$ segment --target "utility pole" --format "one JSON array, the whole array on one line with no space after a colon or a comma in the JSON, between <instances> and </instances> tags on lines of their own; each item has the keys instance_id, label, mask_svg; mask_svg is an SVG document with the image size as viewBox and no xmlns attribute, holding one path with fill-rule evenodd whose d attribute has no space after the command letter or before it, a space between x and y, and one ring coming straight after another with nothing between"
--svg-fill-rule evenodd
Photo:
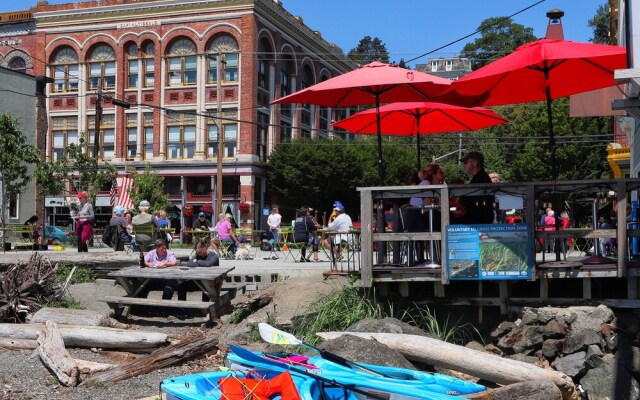
<instances>
[{"instance_id":1,"label":"utility pole","mask_svg":"<svg viewBox=\"0 0 640 400\"><path fill-rule=\"evenodd\" d=\"M218 148L217 161L216 188L216 208L215 206L216 218L222 211L222 179L223 167L224 145L224 135L221 118L222 108L222 89L221 85L223 60L222 59L222 54L218 53L216 56L216 94L217 106L216 111L217 115L215 120L217 129Z\"/></svg>"}]
</instances>

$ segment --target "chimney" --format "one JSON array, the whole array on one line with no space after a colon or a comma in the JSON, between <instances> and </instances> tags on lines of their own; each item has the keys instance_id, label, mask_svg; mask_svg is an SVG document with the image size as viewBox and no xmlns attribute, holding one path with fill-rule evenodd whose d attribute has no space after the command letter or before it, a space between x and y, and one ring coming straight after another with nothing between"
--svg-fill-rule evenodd
<instances>
[{"instance_id":1,"label":"chimney","mask_svg":"<svg viewBox=\"0 0 640 400\"><path fill-rule=\"evenodd\" d=\"M564 36L563 31L561 19L564 15L563 11L556 8L546 13L546 15L549 19L546 34L546 39L564 40Z\"/></svg>"}]
</instances>

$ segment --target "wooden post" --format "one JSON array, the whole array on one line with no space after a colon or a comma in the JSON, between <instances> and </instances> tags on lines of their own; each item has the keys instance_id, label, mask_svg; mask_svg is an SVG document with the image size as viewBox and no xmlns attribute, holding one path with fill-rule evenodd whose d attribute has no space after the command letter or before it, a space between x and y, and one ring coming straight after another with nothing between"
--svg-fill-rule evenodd
<instances>
[{"instance_id":1,"label":"wooden post","mask_svg":"<svg viewBox=\"0 0 640 400\"><path fill-rule=\"evenodd\" d=\"M361 240L361 256L362 260L361 273L361 278L362 286L367 287L371 287L373 282L372 272L373 264L373 242L372 215L373 211L372 194L371 190L361 190L361 209L360 213L361 217L361 238L366 240Z\"/></svg>"},{"instance_id":2,"label":"wooden post","mask_svg":"<svg viewBox=\"0 0 640 400\"><path fill-rule=\"evenodd\" d=\"M500 311L502 315L506 315L508 312L507 301L508 303L509 292L508 281L501 280L503 281L499 281L499 285L500 305Z\"/></svg>"},{"instance_id":3,"label":"wooden post","mask_svg":"<svg viewBox=\"0 0 640 400\"><path fill-rule=\"evenodd\" d=\"M592 297L591 287L592 288L591 282L591 278L586 277L582 279L583 283L583 298L586 299L591 299Z\"/></svg>"}]
</instances>

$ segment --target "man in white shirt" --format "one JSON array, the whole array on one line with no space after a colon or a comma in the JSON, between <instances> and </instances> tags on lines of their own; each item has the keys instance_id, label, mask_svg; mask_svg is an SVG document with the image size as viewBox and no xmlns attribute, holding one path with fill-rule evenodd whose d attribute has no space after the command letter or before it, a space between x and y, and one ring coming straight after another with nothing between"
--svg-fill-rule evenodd
<instances>
[{"instance_id":1,"label":"man in white shirt","mask_svg":"<svg viewBox=\"0 0 640 400\"><path fill-rule=\"evenodd\" d=\"M329 223L327 228L332 231L336 231L334 246L335 244L335 251L336 257L339 261L341 258L341 245L342 241L350 242L350 238L348 234L350 229L352 226L352 220L350 216L345 213L345 209L341 202L337 201L334 204L334 210L337 214L335 220Z\"/></svg>"},{"instance_id":2,"label":"man in white shirt","mask_svg":"<svg viewBox=\"0 0 640 400\"><path fill-rule=\"evenodd\" d=\"M278 234L278 230L281 224L281 220L282 218L277 207L273 207L267 221L271 235L271 239L278 241L279 239Z\"/></svg>"}]
</instances>

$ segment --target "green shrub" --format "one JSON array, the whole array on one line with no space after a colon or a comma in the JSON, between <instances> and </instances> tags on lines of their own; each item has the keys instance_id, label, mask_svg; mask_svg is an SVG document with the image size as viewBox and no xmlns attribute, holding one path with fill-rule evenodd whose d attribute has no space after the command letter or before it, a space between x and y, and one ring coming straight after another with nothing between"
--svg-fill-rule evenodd
<instances>
[{"instance_id":1,"label":"green shrub","mask_svg":"<svg viewBox=\"0 0 640 400\"><path fill-rule=\"evenodd\" d=\"M49 307L56 308L83 309L83 306L72 297L68 296L65 296L61 299L52 301L46 305Z\"/></svg>"},{"instance_id":2,"label":"green shrub","mask_svg":"<svg viewBox=\"0 0 640 400\"><path fill-rule=\"evenodd\" d=\"M94 272L91 268L87 267L78 267L74 273L70 282L71 284L86 283L92 283L96 281L96 277ZM56 280L61 283L64 283L72 269L72 267L63 264L59 264L56 271Z\"/></svg>"}]
</instances>

